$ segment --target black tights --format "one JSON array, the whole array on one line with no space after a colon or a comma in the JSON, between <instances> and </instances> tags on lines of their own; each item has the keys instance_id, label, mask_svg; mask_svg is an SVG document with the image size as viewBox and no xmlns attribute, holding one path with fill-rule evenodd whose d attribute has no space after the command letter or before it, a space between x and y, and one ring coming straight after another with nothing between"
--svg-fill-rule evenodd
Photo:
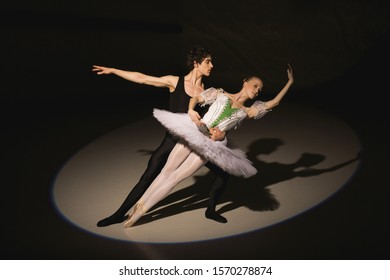
<instances>
[{"instance_id":1,"label":"black tights","mask_svg":"<svg viewBox=\"0 0 390 280\"><path fill-rule=\"evenodd\" d=\"M226 187L230 174L226 172L214 164L209 161L205 166L211 170L215 175L215 177L210 188L208 205L208 209L211 211L215 211L215 208L218 201Z\"/></svg>"}]
</instances>

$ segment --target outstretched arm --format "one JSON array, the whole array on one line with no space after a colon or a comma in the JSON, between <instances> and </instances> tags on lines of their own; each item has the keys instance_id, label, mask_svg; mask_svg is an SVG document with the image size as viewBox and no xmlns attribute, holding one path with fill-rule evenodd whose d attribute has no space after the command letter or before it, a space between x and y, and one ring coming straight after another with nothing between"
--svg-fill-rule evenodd
<instances>
[{"instance_id":1,"label":"outstretched arm","mask_svg":"<svg viewBox=\"0 0 390 280\"><path fill-rule=\"evenodd\" d=\"M271 100L270 100L266 102L265 101L267 109L269 110L279 105L280 102L288 91L294 81L292 68L291 67L289 63L288 65L287 73L288 77L288 81L281 91Z\"/></svg>"},{"instance_id":2,"label":"outstretched arm","mask_svg":"<svg viewBox=\"0 0 390 280\"><path fill-rule=\"evenodd\" d=\"M101 66L93 65L92 71L97 73L98 75L109 74L113 74L132 82L140 84L144 84L153 86L158 87L167 87L172 92L175 88L179 77L170 75L158 77L148 75L138 72L121 70L119 69Z\"/></svg>"}]
</instances>

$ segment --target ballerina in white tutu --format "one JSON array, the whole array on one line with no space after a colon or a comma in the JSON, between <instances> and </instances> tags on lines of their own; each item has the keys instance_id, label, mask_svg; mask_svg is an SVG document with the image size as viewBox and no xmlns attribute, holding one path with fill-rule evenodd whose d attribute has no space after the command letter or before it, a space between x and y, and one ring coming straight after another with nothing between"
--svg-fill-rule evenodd
<instances>
[{"instance_id":1,"label":"ballerina in white tutu","mask_svg":"<svg viewBox=\"0 0 390 280\"><path fill-rule=\"evenodd\" d=\"M263 86L262 80L256 76L252 76L244 80L242 88L237 94L226 93L223 89L210 88L190 100L188 113L174 113L164 110L154 109L154 117L174 135L179 138L168 158L167 162L162 170L147 190L134 206L128 218L124 224L126 228L130 227L150 209L167 195L178 183L191 176L209 161L217 165L230 174L247 178L255 175L257 171L241 149L228 148L226 134L230 129L237 128L244 119L258 119L262 117L273 108L278 105L293 83L293 73L289 64L287 71L288 81L281 91L270 101L255 101L249 108L244 105L246 101L256 98ZM202 119L194 109L197 103L204 104L212 104Z\"/></svg>"}]
</instances>

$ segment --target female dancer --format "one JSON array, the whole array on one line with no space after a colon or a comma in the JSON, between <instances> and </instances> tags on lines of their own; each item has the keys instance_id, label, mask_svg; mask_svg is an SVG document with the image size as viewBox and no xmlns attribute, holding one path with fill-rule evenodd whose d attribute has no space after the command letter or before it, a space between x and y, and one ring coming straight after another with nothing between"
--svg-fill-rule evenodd
<instances>
[{"instance_id":1,"label":"female dancer","mask_svg":"<svg viewBox=\"0 0 390 280\"><path fill-rule=\"evenodd\" d=\"M179 138L177 143L168 158L167 162L160 173L147 190L134 206L130 215L124 224L126 228L130 227L150 209L162 199L179 183L192 175L206 163L210 161L217 165L225 171L236 176L249 177L255 175L257 171L246 157L245 153L241 150L227 148L227 140L224 133L238 126L244 119L249 118L259 119L273 108L278 105L289 89L293 82L293 74L290 65L287 66L288 81L281 91L271 100L266 102L256 101L249 107L244 106L245 101L256 97L263 86L262 80L255 76L245 79L241 90L235 94L230 94L221 89L210 88L190 99L188 114L182 113L174 113L164 110L154 109L154 115L171 133ZM197 103L212 104L202 119L194 109Z\"/></svg>"}]
</instances>

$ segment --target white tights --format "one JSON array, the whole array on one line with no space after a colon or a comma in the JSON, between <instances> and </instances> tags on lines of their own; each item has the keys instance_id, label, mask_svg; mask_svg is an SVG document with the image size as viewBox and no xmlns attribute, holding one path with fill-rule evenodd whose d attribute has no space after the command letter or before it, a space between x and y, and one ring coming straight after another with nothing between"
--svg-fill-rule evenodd
<instances>
[{"instance_id":1,"label":"white tights","mask_svg":"<svg viewBox=\"0 0 390 280\"><path fill-rule=\"evenodd\" d=\"M129 216L129 227L134 223L144 214L167 195L175 186L185 179L192 175L204 165L207 161L182 144L177 143L171 152L165 165L159 175L155 179L147 190L139 200L134 207L133 213Z\"/></svg>"}]
</instances>

